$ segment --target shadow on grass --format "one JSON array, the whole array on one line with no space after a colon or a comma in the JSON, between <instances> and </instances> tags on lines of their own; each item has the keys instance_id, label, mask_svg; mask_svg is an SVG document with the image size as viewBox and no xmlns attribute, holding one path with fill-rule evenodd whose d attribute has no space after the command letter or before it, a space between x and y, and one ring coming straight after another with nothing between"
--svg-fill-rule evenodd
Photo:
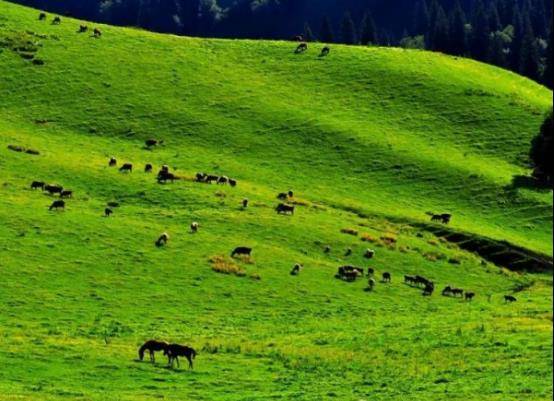
<instances>
[{"instance_id":1,"label":"shadow on grass","mask_svg":"<svg viewBox=\"0 0 554 401\"><path fill-rule=\"evenodd\" d=\"M512 178L512 183L505 187L505 189L510 190L517 190L522 188L525 189L534 190L540 192L545 192L552 191L552 186L546 182L542 181L530 176L517 175Z\"/></svg>"}]
</instances>

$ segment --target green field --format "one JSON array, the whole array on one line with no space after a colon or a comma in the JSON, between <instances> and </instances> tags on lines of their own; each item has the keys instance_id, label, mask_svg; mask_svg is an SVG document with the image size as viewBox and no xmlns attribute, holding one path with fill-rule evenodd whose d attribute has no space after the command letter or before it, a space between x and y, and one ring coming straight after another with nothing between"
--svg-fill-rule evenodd
<instances>
[{"instance_id":1,"label":"green field","mask_svg":"<svg viewBox=\"0 0 554 401\"><path fill-rule=\"evenodd\" d=\"M63 17L60 26L38 20L38 11L0 2L0 400L148 400L227 401L280 400L524 401L552 399L552 271L533 274L499 267L426 230L430 212L454 214L449 230L517 246L552 260L552 192L514 186L514 177L530 175L527 159L529 144L552 103L552 91L515 74L469 60L412 50L333 46L329 58L318 58L321 45L313 44L307 54L295 55L294 43L193 39L101 25L101 39L77 32L80 22ZM137 361L137 346L151 338L192 345L199 351L195 370L168 369L161 353L156 365ZM349 283L334 279L338 267L349 263L392 273L393 281L366 293L367 279ZM245 277L215 273L211 259L228 256L236 246L253 246L253 259L234 261ZM57 183L75 192L65 211L48 211L54 197L29 187L33 180ZM404 274L420 274L436 281L437 291L431 298L402 283ZM143 170L144 164L167 165L182 179L163 186ZM237 178L237 188L196 183L192 179L197 171ZM297 207L295 216L276 215L277 193L294 190ZM439 295L447 284L478 294L472 303ZM130 175L107 166L111 155L136 167ZM158 248L153 243L163 231L172 236L167 246ZM36 149L40 156L10 151L7 145ZM102 217L107 203L121 203L111 218ZM164 145L146 151L145 139L164 139ZM297 262L305 265L299 277L288 274ZM362 257L368 247L378 252L370 263ZM519 298L513 305L502 302L508 293ZM201 224L198 234L189 232L193 220ZM248 210L240 207L244 197L251 201ZM341 233L342 229L355 229L358 236ZM394 240L388 246L380 237Z\"/></svg>"}]
</instances>

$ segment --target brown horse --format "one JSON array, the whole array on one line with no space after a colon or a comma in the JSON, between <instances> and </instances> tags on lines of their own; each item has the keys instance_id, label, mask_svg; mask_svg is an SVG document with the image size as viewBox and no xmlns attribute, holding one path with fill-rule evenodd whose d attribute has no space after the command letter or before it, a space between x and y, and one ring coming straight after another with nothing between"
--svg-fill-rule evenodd
<instances>
[{"instance_id":1,"label":"brown horse","mask_svg":"<svg viewBox=\"0 0 554 401\"><path fill-rule=\"evenodd\" d=\"M154 340L149 340L142 345L139 349L138 353L140 361L143 361L144 357L145 351L148 351L150 356L150 361L155 364L155 352L164 351L164 355L168 348L169 344L165 342L161 342Z\"/></svg>"},{"instance_id":2,"label":"brown horse","mask_svg":"<svg viewBox=\"0 0 554 401\"><path fill-rule=\"evenodd\" d=\"M193 349L189 347L176 344L170 344L164 351L164 355L168 356L168 365L173 368L174 362L177 362L177 366L180 367L179 360L179 356L184 356L188 360L190 369L193 369L193 361L197 355L197 352Z\"/></svg>"}]
</instances>

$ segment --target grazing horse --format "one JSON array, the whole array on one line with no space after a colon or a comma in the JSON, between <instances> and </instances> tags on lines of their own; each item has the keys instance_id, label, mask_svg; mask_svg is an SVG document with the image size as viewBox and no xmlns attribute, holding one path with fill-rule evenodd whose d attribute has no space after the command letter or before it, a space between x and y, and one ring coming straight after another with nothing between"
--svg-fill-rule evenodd
<instances>
[{"instance_id":1,"label":"grazing horse","mask_svg":"<svg viewBox=\"0 0 554 401\"><path fill-rule=\"evenodd\" d=\"M57 200L53 202L49 208L50 212L51 211L55 209L56 210L61 209L65 209L65 201L61 200Z\"/></svg>"},{"instance_id":2,"label":"grazing horse","mask_svg":"<svg viewBox=\"0 0 554 401\"><path fill-rule=\"evenodd\" d=\"M505 303L513 303L517 301L517 298L511 295L508 295L504 296L504 299Z\"/></svg>"},{"instance_id":3,"label":"grazing horse","mask_svg":"<svg viewBox=\"0 0 554 401\"><path fill-rule=\"evenodd\" d=\"M304 42L305 43L300 43L296 49L295 52L297 54L303 53L307 51L308 49L308 44Z\"/></svg>"},{"instance_id":4,"label":"grazing horse","mask_svg":"<svg viewBox=\"0 0 554 401\"><path fill-rule=\"evenodd\" d=\"M165 342L161 342L154 340L149 340L142 345L139 349L138 353L140 361L143 361L144 357L145 351L149 351L150 361L155 364L155 352L164 351L164 355L168 348L169 344Z\"/></svg>"},{"instance_id":5,"label":"grazing horse","mask_svg":"<svg viewBox=\"0 0 554 401\"><path fill-rule=\"evenodd\" d=\"M330 47L327 46L323 48L321 52L320 57L325 57L329 55L330 51Z\"/></svg>"},{"instance_id":6,"label":"grazing horse","mask_svg":"<svg viewBox=\"0 0 554 401\"><path fill-rule=\"evenodd\" d=\"M248 247L239 247L235 248L231 255L231 257L242 256L251 256L253 249Z\"/></svg>"},{"instance_id":7,"label":"grazing horse","mask_svg":"<svg viewBox=\"0 0 554 401\"><path fill-rule=\"evenodd\" d=\"M279 204L276 209L277 213L280 214L289 214L294 215L295 209L295 208L296 207L283 204Z\"/></svg>"},{"instance_id":8,"label":"grazing horse","mask_svg":"<svg viewBox=\"0 0 554 401\"><path fill-rule=\"evenodd\" d=\"M452 296L455 297L459 296L462 297L464 296L464 290L462 289L456 288L452 288L451 291Z\"/></svg>"},{"instance_id":9,"label":"grazing horse","mask_svg":"<svg viewBox=\"0 0 554 401\"><path fill-rule=\"evenodd\" d=\"M391 283L392 279L392 277L390 273L386 272L384 274L383 272L382 281L385 283Z\"/></svg>"},{"instance_id":10,"label":"grazing horse","mask_svg":"<svg viewBox=\"0 0 554 401\"><path fill-rule=\"evenodd\" d=\"M219 181L219 177L214 175L210 175L206 177L205 182L209 183L207 184L212 184L214 182L218 183L217 182Z\"/></svg>"},{"instance_id":11,"label":"grazing horse","mask_svg":"<svg viewBox=\"0 0 554 401\"><path fill-rule=\"evenodd\" d=\"M31 185L31 189L40 189L44 190L45 184L44 182L34 181L33 181Z\"/></svg>"},{"instance_id":12,"label":"grazing horse","mask_svg":"<svg viewBox=\"0 0 554 401\"><path fill-rule=\"evenodd\" d=\"M197 352L193 349L189 347L176 344L170 344L164 351L164 355L168 356L168 365L173 368L174 362L177 362L177 366L180 367L179 360L179 356L184 356L188 360L190 369L193 369L193 360L197 357Z\"/></svg>"},{"instance_id":13,"label":"grazing horse","mask_svg":"<svg viewBox=\"0 0 554 401\"><path fill-rule=\"evenodd\" d=\"M404 278L404 283L409 285L413 285L416 284L416 277L407 275L405 275Z\"/></svg>"},{"instance_id":14,"label":"grazing horse","mask_svg":"<svg viewBox=\"0 0 554 401\"><path fill-rule=\"evenodd\" d=\"M372 268L368 268L367 271L367 277L373 277L375 273L375 270Z\"/></svg>"}]
</instances>

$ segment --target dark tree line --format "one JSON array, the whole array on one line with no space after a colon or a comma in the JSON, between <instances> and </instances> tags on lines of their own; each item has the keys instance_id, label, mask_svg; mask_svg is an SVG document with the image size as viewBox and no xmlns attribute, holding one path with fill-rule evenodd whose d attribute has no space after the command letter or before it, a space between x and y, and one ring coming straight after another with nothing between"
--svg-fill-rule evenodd
<instances>
[{"instance_id":1,"label":"dark tree line","mask_svg":"<svg viewBox=\"0 0 554 401\"><path fill-rule=\"evenodd\" d=\"M303 33L307 40L351 44L398 45L421 48L457 55L466 56L507 68L544 83L552 87L552 0L342 0L338 2L334 0L68 0L12 0L28 5L63 14L120 25L137 26L156 31L198 36L285 39Z\"/></svg>"}]
</instances>

